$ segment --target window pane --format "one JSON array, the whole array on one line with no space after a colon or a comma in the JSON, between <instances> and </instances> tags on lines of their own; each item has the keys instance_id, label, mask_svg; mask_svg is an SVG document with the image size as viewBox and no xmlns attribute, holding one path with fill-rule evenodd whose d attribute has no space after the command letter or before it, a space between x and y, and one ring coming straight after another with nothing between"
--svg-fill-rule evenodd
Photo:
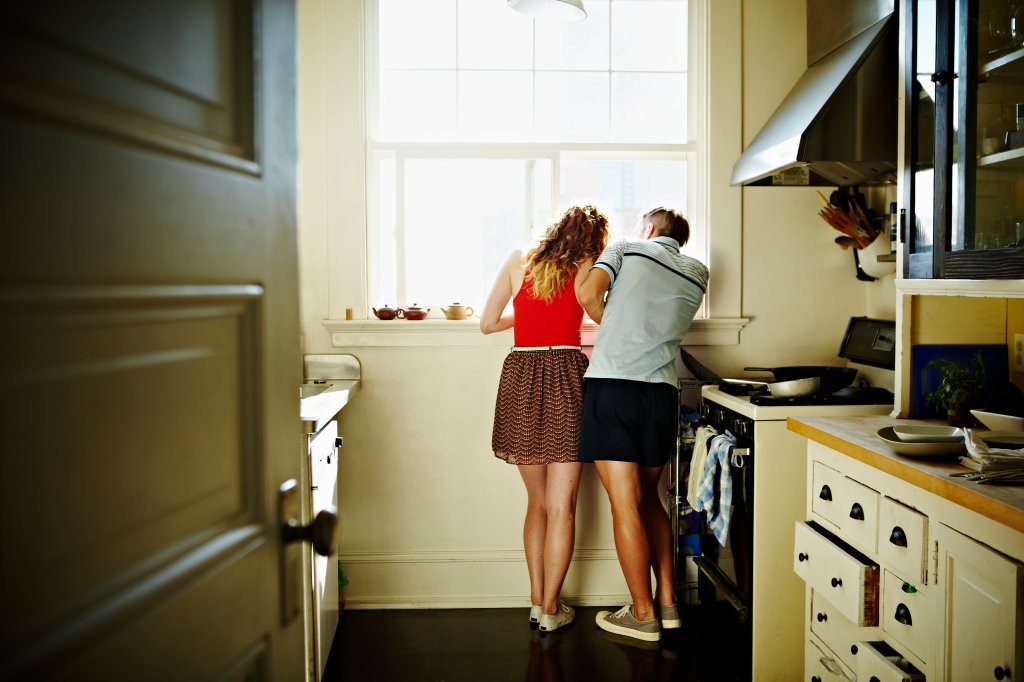
<instances>
[{"instance_id":1,"label":"window pane","mask_svg":"<svg viewBox=\"0 0 1024 682\"><path fill-rule=\"evenodd\" d=\"M613 4L611 18L612 70L660 71L684 71L687 67L687 46L688 42L687 7L685 0L617 0Z\"/></svg>"},{"instance_id":2,"label":"window pane","mask_svg":"<svg viewBox=\"0 0 1024 682\"><path fill-rule=\"evenodd\" d=\"M373 282L371 307L397 304L397 243L395 230L396 222L396 180L395 175L396 165L393 158L379 159L377 168L376 201L373 205L376 215L370 216L377 228L369 232L369 244L370 252L376 254L376 258L372 260L370 277Z\"/></svg>"},{"instance_id":3,"label":"window pane","mask_svg":"<svg viewBox=\"0 0 1024 682\"><path fill-rule=\"evenodd\" d=\"M660 205L673 207L687 214L687 163L682 160L637 161L615 160L564 159L561 164L561 193L558 205L565 207L574 204L592 203L608 217L611 231L615 238L634 236L637 219L648 210Z\"/></svg>"},{"instance_id":4,"label":"window pane","mask_svg":"<svg viewBox=\"0 0 1024 682\"><path fill-rule=\"evenodd\" d=\"M528 219L525 211L527 192L526 160L411 160L406 164L405 209L406 260L406 304L415 302L432 307L457 302L480 308L499 269L512 249L523 247Z\"/></svg>"},{"instance_id":5,"label":"window pane","mask_svg":"<svg viewBox=\"0 0 1024 682\"><path fill-rule=\"evenodd\" d=\"M438 140L451 139L455 134L456 107L455 72L390 71L381 74L379 89L379 122L378 139L427 140Z\"/></svg>"},{"instance_id":6,"label":"window pane","mask_svg":"<svg viewBox=\"0 0 1024 682\"><path fill-rule=\"evenodd\" d=\"M588 15L586 20L575 22L536 22L536 68L548 70L607 70L609 66L609 4L607 0L587 0L585 7Z\"/></svg>"},{"instance_id":7,"label":"window pane","mask_svg":"<svg viewBox=\"0 0 1024 682\"><path fill-rule=\"evenodd\" d=\"M456 0L379 0L379 51L380 67L384 69L405 68L434 69L455 67L455 16Z\"/></svg>"},{"instance_id":8,"label":"window pane","mask_svg":"<svg viewBox=\"0 0 1024 682\"><path fill-rule=\"evenodd\" d=\"M613 73L611 79L611 137L614 142L628 142L683 143L687 141L686 90L686 76L679 74L641 74Z\"/></svg>"},{"instance_id":9,"label":"window pane","mask_svg":"<svg viewBox=\"0 0 1024 682\"><path fill-rule=\"evenodd\" d=\"M532 135L533 119L532 73L500 72L462 72L459 76L459 128L462 138L476 140L516 140L527 139Z\"/></svg>"},{"instance_id":10,"label":"window pane","mask_svg":"<svg viewBox=\"0 0 1024 682\"><path fill-rule=\"evenodd\" d=\"M528 16L509 10L505 2L480 0L460 0L458 12L458 61L460 69L531 69L533 65L532 55L533 45L533 20Z\"/></svg>"},{"instance_id":11,"label":"window pane","mask_svg":"<svg viewBox=\"0 0 1024 682\"><path fill-rule=\"evenodd\" d=\"M555 216L552 204L552 186L553 164L549 159L537 159L532 162L533 192L532 228L530 232L530 238L535 239L541 236L552 222Z\"/></svg>"},{"instance_id":12,"label":"window pane","mask_svg":"<svg viewBox=\"0 0 1024 682\"><path fill-rule=\"evenodd\" d=\"M607 73L550 72L536 74L536 139L544 141L607 141L609 136L609 79Z\"/></svg>"}]
</instances>

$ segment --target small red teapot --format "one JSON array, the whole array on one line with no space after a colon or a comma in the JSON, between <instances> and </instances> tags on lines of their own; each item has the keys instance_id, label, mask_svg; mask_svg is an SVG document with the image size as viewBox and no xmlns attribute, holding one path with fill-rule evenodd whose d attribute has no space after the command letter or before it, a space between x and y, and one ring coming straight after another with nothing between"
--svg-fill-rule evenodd
<instances>
[{"instance_id":1,"label":"small red teapot","mask_svg":"<svg viewBox=\"0 0 1024 682\"><path fill-rule=\"evenodd\" d=\"M389 320L397 318L403 318L404 310L400 308L391 308L386 305L379 309L373 308L371 309L378 319L385 320Z\"/></svg>"},{"instance_id":2,"label":"small red teapot","mask_svg":"<svg viewBox=\"0 0 1024 682\"><path fill-rule=\"evenodd\" d=\"M404 309L404 317L408 320L421 320L426 318L431 308L423 308L414 303L413 305Z\"/></svg>"}]
</instances>

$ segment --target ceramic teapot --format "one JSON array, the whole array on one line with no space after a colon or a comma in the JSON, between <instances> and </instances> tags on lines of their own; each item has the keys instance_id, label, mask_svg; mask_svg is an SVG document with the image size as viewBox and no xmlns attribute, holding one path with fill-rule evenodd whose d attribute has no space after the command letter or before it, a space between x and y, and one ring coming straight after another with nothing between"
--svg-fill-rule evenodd
<instances>
[{"instance_id":1,"label":"ceramic teapot","mask_svg":"<svg viewBox=\"0 0 1024 682\"><path fill-rule=\"evenodd\" d=\"M394 309L389 307L386 304L379 309L373 308L371 309L378 319L385 320L390 320L396 318L402 318L404 313L403 309L399 308Z\"/></svg>"},{"instance_id":2,"label":"ceramic teapot","mask_svg":"<svg viewBox=\"0 0 1024 682\"><path fill-rule=\"evenodd\" d=\"M421 320L426 318L431 308L423 308L414 303L413 305L404 309L404 317L408 320Z\"/></svg>"},{"instance_id":3,"label":"ceramic teapot","mask_svg":"<svg viewBox=\"0 0 1024 682\"><path fill-rule=\"evenodd\" d=\"M473 307L465 306L457 302L451 304L447 307L441 307L442 310L448 320L464 320L473 315L474 311Z\"/></svg>"}]
</instances>

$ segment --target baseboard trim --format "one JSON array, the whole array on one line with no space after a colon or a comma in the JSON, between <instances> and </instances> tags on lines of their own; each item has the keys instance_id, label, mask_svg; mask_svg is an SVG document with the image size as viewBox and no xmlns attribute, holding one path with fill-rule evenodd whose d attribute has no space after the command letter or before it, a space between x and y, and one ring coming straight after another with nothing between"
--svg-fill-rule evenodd
<instances>
[{"instance_id":1,"label":"baseboard trim","mask_svg":"<svg viewBox=\"0 0 1024 682\"><path fill-rule=\"evenodd\" d=\"M525 561L524 551L520 550L486 550L480 551L471 550L467 551L425 551L403 552L373 552L341 551L339 557L343 566L347 564L391 564L458 563L520 563ZM577 549L573 555L572 562L593 561L617 561L617 555L614 548L600 549Z\"/></svg>"},{"instance_id":2,"label":"baseboard trim","mask_svg":"<svg viewBox=\"0 0 1024 682\"><path fill-rule=\"evenodd\" d=\"M356 598L346 598L343 609L348 610L446 609L492 608L529 608L530 602L528 597L516 596L457 596L435 597L427 599L411 599L406 597L364 596ZM630 601L629 593L622 594L598 594L584 595L562 594L564 600L574 606L621 606Z\"/></svg>"}]
</instances>

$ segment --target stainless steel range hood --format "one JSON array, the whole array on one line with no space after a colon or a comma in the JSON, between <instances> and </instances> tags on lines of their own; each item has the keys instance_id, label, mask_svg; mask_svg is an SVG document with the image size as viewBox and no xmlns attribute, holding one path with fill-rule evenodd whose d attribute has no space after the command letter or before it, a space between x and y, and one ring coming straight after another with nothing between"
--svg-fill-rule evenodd
<instances>
[{"instance_id":1,"label":"stainless steel range hood","mask_svg":"<svg viewBox=\"0 0 1024 682\"><path fill-rule=\"evenodd\" d=\"M731 183L735 185L799 184L825 186L844 186L893 182L897 153L897 28L895 14L888 14L819 59L810 66L734 166ZM810 13L813 2L809 2L809 34L813 31ZM844 3L830 3L833 10Z\"/></svg>"}]
</instances>

